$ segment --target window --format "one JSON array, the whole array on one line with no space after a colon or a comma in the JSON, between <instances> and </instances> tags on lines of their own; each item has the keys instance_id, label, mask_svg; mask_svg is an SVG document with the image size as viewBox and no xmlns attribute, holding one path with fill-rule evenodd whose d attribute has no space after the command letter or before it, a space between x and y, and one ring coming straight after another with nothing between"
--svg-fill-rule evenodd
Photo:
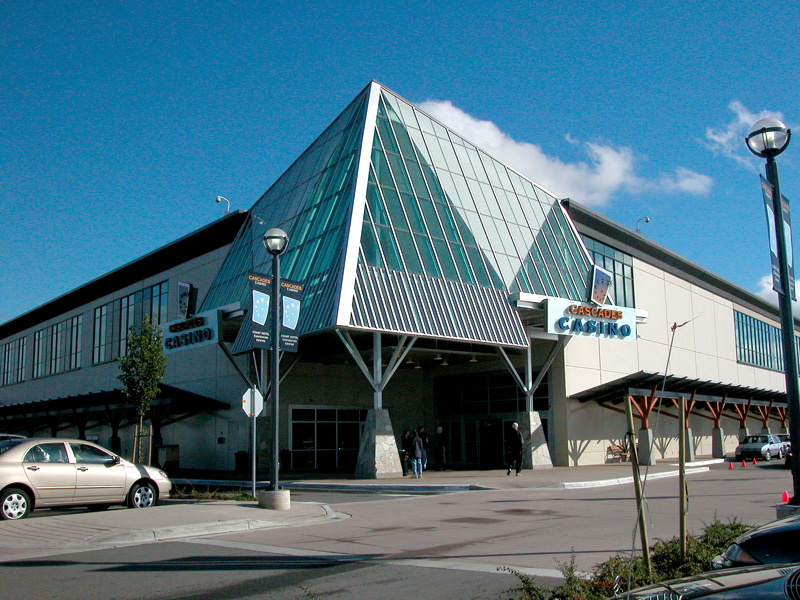
<instances>
[{"instance_id":1,"label":"window","mask_svg":"<svg viewBox=\"0 0 800 600\"><path fill-rule=\"evenodd\" d=\"M127 355L127 337L131 326L139 326L145 316L149 317L152 323L160 325L167 321L168 282L165 281L115 300L95 309L93 348L93 365L105 362Z\"/></svg>"},{"instance_id":2,"label":"window","mask_svg":"<svg viewBox=\"0 0 800 600\"><path fill-rule=\"evenodd\" d=\"M0 348L0 385L9 385L25 381L24 372L26 356L27 338L23 337L7 343Z\"/></svg>"},{"instance_id":3,"label":"window","mask_svg":"<svg viewBox=\"0 0 800 600\"><path fill-rule=\"evenodd\" d=\"M115 460L113 456L96 447L86 444L74 443L70 443L70 447L78 464L107 464Z\"/></svg>"},{"instance_id":4,"label":"window","mask_svg":"<svg viewBox=\"0 0 800 600\"><path fill-rule=\"evenodd\" d=\"M737 362L779 371L784 370L781 330L777 327L745 314L734 310L736 342ZM800 351L800 340L795 335L795 345Z\"/></svg>"},{"instance_id":5,"label":"window","mask_svg":"<svg viewBox=\"0 0 800 600\"><path fill-rule=\"evenodd\" d=\"M290 430L291 462L292 468L296 470L315 470L330 471L354 468L357 460L360 438L366 417L367 411L362 409L329 407L292 407L290 413Z\"/></svg>"},{"instance_id":6,"label":"window","mask_svg":"<svg viewBox=\"0 0 800 600\"><path fill-rule=\"evenodd\" d=\"M63 443L44 443L35 446L30 449L24 457L23 462L30 463L30 462L39 463L69 463L66 449Z\"/></svg>"},{"instance_id":7,"label":"window","mask_svg":"<svg viewBox=\"0 0 800 600\"><path fill-rule=\"evenodd\" d=\"M39 378L48 375L81 368L81 349L83 320L82 315L77 315L54 325L46 327L34 333L33 341L34 347L33 378Z\"/></svg>"},{"instance_id":8,"label":"window","mask_svg":"<svg viewBox=\"0 0 800 600\"><path fill-rule=\"evenodd\" d=\"M635 307L632 257L622 252L591 238L584 237L585 244L590 253L595 264L613 274L613 285L609 294L616 305L631 308Z\"/></svg>"}]
</instances>

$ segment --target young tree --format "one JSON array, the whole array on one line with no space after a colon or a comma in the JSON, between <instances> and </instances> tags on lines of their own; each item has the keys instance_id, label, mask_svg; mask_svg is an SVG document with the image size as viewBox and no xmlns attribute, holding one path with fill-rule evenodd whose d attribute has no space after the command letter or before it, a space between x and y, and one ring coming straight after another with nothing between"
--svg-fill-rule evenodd
<instances>
[{"instance_id":1,"label":"young tree","mask_svg":"<svg viewBox=\"0 0 800 600\"><path fill-rule=\"evenodd\" d=\"M118 377L124 387L122 391L139 415L139 424L138 431L141 432L144 418L148 413L152 402L160 391L159 384L165 375L166 359L163 354L162 345L162 332L159 326L152 324L149 317L146 315L139 327L131 326L127 338L127 356L118 358L120 365L120 373ZM134 451L134 461L136 457L137 439Z\"/></svg>"}]
</instances>

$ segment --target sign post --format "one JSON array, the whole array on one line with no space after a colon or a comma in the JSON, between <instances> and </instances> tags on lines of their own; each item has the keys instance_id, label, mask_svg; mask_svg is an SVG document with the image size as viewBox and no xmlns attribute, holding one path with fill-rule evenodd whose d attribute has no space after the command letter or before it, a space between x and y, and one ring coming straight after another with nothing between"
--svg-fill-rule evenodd
<instances>
[{"instance_id":1,"label":"sign post","mask_svg":"<svg viewBox=\"0 0 800 600\"><path fill-rule=\"evenodd\" d=\"M257 422L256 417L262 412L264 403L262 394L256 388L250 388L244 392L242 399L242 406L243 410L248 417L252 418L252 494L255 499L256 496L256 467L257 445Z\"/></svg>"}]
</instances>

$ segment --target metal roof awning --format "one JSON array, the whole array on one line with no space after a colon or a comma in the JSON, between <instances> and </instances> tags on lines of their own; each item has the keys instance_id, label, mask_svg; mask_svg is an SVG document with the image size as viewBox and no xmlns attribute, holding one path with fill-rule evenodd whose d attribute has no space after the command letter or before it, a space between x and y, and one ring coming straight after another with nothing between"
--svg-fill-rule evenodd
<instances>
[{"instance_id":1,"label":"metal roof awning","mask_svg":"<svg viewBox=\"0 0 800 600\"><path fill-rule=\"evenodd\" d=\"M26 433L49 428L54 431L62 430L74 426L90 429L109 423L111 411L117 415L116 419L121 427L138 421L138 415L120 389L112 389L76 395L42 399L0 406L0 428L9 434L21 431ZM159 396L152 402L151 412L157 412L160 425L163 426L206 412L229 409L229 404L169 385L161 383Z\"/></svg>"},{"instance_id":2,"label":"metal roof awning","mask_svg":"<svg viewBox=\"0 0 800 600\"><path fill-rule=\"evenodd\" d=\"M583 402L620 403L625 401L626 396L652 396L654 389L657 398L668 399L687 398L693 394L695 401L708 402L720 402L724 401L728 404L772 405L774 407L786 407L786 392L716 382L695 378L681 377L646 371L638 372L572 395L571 397Z\"/></svg>"}]
</instances>

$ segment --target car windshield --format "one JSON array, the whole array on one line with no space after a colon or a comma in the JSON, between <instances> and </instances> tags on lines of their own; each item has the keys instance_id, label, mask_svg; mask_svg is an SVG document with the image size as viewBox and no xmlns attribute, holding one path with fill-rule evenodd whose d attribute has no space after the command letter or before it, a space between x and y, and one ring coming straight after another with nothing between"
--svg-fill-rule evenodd
<instances>
[{"instance_id":1,"label":"car windshield","mask_svg":"<svg viewBox=\"0 0 800 600\"><path fill-rule=\"evenodd\" d=\"M25 440L21 439L14 439L10 440L4 440L0 441L0 454L1 454L19 444Z\"/></svg>"},{"instance_id":2,"label":"car windshield","mask_svg":"<svg viewBox=\"0 0 800 600\"><path fill-rule=\"evenodd\" d=\"M758 435L760 436L749 436L745 438L744 443L758 443L763 444L768 443L768 440L766 436L762 436Z\"/></svg>"}]
</instances>

